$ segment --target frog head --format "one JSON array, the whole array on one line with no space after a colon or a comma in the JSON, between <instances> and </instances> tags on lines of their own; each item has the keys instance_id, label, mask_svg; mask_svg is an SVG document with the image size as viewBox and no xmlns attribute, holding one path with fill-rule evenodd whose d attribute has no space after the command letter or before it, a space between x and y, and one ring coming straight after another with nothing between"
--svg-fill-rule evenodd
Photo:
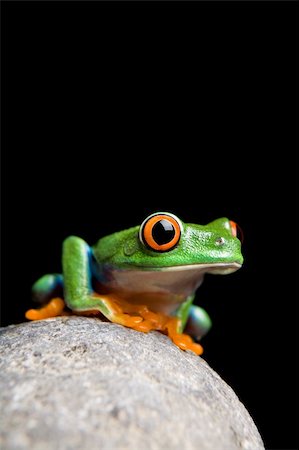
<instances>
[{"instance_id":1,"label":"frog head","mask_svg":"<svg viewBox=\"0 0 299 450\"><path fill-rule=\"evenodd\" d=\"M118 269L161 270L196 266L200 266L206 272L224 274L233 272L241 267L243 260L241 252L241 243L237 236L237 225L232 221L226 218L220 218L204 225L185 223L172 213L164 212L157 212L147 217L140 225L110 235L100 239L93 249L95 257L98 263L110 265Z\"/></svg>"}]
</instances>

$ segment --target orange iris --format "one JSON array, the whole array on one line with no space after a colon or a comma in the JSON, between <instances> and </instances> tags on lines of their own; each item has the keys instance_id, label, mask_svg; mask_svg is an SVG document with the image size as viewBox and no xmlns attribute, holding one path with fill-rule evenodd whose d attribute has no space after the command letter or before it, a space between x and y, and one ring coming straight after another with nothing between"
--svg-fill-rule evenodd
<instances>
[{"instance_id":1,"label":"orange iris","mask_svg":"<svg viewBox=\"0 0 299 450\"><path fill-rule=\"evenodd\" d=\"M181 228L179 222L173 217L169 215L165 214L156 214L158 215L151 216L144 225L142 231L142 236L144 243L148 245L153 250L162 252L164 251L168 251L175 247L178 242L180 238L181 232Z\"/></svg>"}]
</instances>

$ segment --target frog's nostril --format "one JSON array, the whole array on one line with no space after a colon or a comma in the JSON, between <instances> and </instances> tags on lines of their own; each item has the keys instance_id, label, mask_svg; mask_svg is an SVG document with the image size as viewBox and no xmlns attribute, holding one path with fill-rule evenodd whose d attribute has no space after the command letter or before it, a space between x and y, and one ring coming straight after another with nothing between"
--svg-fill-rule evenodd
<instances>
[{"instance_id":1,"label":"frog's nostril","mask_svg":"<svg viewBox=\"0 0 299 450\"><path fill-rule=\"evenodd\" d=\"M220 237L216 239L216 242L215 240L216 245L220 246L224 245L225 241L226 240L222 237Z\"/></svg>"}]
</instances>

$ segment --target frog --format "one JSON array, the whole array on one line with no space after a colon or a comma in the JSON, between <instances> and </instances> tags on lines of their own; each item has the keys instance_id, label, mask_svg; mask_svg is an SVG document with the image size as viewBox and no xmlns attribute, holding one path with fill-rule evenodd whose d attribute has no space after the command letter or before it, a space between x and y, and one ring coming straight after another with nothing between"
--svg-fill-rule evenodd
<instances>
[{"instance_id":1,"label":"frog","mask_svg":"<svg viewBox=\"0 0 299 450\"><path fill-rule=\"evenodd\" d=\"M40 320L63 315L82 315L98 317L107 322L115 323L145 333L155 330L167 335L173 343L182 350L189 350L197 355L203 354L203 347L200 342L213 325L209 314L195 302L197 291L207 274L218 275L230 274L240 269L243 263L242 244L237 223L225 217L216 219L204 225L183 222L180 218L171 212L158 211L147 216L139 225L104 236L91 246L82 238L72 235L64 240L62 246L62 273L45 274L32 285L32 299L39 303L39 307L28 310L25 315L28 320Z\"/></svg>"}]
</instances>

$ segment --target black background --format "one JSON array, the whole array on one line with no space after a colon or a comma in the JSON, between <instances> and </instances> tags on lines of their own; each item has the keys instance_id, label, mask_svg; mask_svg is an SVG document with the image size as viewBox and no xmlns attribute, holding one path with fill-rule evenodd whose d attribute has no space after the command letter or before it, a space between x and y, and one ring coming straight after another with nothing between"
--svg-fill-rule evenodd
<instances>
[{"instance_id":1,"label":"black background","mask_svg":"<svg viewBox=\"0 0 299 450\"><path fill-rule=\"evenodd\" d=\"M203 342L206 360L235 391L252 416L264 440L266 448L296 448L296 374L297 350L296 339L295 244L297 239L295 181L295 103L296 69L295 2L210 2L135 2L131 3L77 2L2 2L2 325L23 322L25 310L31 307L30 286L42 274L60 271L61 243L70 234L79 235L91 244L104 235L138 224L150 213L161 210L173 212L186 222L203 224L224 215L240 224L246 237L243 245L244 265L238 273L223 277L208 276L198 292L197 300L212 316L214 327Z\"/></svg>"}]
</instances>

